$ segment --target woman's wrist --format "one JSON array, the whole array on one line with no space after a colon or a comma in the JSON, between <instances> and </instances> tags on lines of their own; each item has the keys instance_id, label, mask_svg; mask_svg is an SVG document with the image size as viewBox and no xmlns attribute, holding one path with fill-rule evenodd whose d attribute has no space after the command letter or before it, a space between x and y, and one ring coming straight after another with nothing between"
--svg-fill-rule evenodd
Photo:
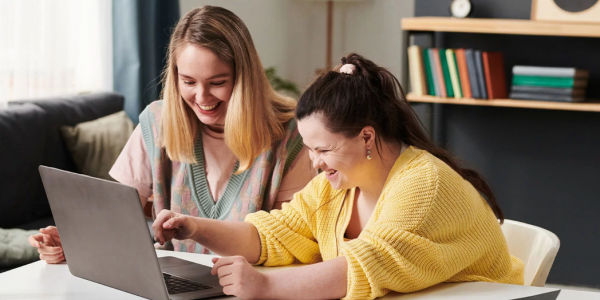
<instances>
[{"instance_id":1,"label":"woman's wrist","mask_svg":"<svg viewBox=\"0 0 600 300\"><path fill-rule=\"evenodd\" d=\"M190 216L191 225L193 226L193 231L190 238L191 239L199 243L200 243L201 240L204 235L205 237L203 230L206 226L202 226L203 218L199 217L192 217Z\"/></svg>"},{"instance_id":2,"label":"woman's wrist","mask_svg":"<svg viewBox=\"0 0 600 300\"><path fill-rule=\"evenodd\" d=\"M264 277L264 283L261 287L261 291L260 292L261 298L266 299L282 299L281 295L278 295L275 283L278 272L276 271L274 272L265 273L261 273Z\"/></svg>"}]
</instances>

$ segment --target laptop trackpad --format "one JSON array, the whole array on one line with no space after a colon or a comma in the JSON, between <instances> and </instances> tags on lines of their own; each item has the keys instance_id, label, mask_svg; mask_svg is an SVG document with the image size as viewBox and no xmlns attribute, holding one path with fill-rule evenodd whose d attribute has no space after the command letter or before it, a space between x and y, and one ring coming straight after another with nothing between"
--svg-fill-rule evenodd
<instances>
[{"instance_id":1,"label":"laptop trackpad","mask_svg":"<svg viewBox=\"0 0 600 300\"><path fill-rule=\"evenodd\" d=\"M211 274L212 267L210 267L174 257L167 256L158 258L158 259L162 272L170 275L201 284L207 288L201 290L190 292L177 293L174 291L178 288L185 288L185 284L177 286L173 286L173 282L170 283L171 288L169 294L170 299L182 300L203 298L223 295L218 276Z\"/></svg>"},{"instance_id":2,"label":"laptop trackpad","mask_svg":"<svg viewBox=\"0 0 600 300\"><path fill-rule=\"evenodd\" d=\"M158 258L161 269L162 272L177 276L200 283L215 286L219 286L218 276L211 274L212 267L202 265L192 262L174 257L167 256Z\"/></svg>"}]
</instances>

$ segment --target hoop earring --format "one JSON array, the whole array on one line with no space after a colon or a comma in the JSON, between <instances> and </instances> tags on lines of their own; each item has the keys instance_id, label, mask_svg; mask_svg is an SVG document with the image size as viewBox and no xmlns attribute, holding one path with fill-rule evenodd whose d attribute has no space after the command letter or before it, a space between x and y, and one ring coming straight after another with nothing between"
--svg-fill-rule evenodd
<instances>
[{"instance_id":1,"label":"hoop earring","mask_svg":"<svg viewBox=\"0 0 600 300\"><path fill-rule=\"evenodd\" d=\"M371 152L370 150L367 150L367 159L370 160L372 159L371 154L370 156Z\"/></svg>"}]
</instances>

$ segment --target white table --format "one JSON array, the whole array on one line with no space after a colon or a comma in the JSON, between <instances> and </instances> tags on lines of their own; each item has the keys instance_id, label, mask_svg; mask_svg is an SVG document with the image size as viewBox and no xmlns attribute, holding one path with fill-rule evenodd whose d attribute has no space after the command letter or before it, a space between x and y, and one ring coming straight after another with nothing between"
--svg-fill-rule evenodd
<instances>
[{"instance_id":1,"label":"white table","mask_svg":"<svg viewBox=\"0 0 600 300\"><path fill-rule=\"evenodd\" d=\"M71 299L84 300L101 299L138 300L143 298L76 277L71 275L66 264L49 265L44 262L38 261L22 267L0 274L0 299L5 300L14 299L23 300L27 299L46 300ZM556 289L477 282L471 283L441 284L419 292L407 294L392 293L381 299L400 299L404 300L423 299L509 299L529 296L555 290ZM156 250L158 256L174 256L208 266L212 266L211 260L212 256L206 255ZM563 300L579 299L583 300L592 299L600 299L600 293L596 293L566 290L562 290L558 299ZM257 267L262 272L268 272L275 271L280 268ZM222 297L218 299L237 299L233 297Z\"/></svg>"}]
</instances>

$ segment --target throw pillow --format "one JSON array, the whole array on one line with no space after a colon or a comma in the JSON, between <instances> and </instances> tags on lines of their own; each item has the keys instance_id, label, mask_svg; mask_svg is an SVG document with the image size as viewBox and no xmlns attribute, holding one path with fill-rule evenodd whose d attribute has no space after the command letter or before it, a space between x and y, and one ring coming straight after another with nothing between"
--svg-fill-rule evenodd
<instances>
[{"instance_id":1,"label":"throw pillow","mask_svg":"<svg viewBox=\"0 0 600 300\"><path fill-rule=\"evenodd\" d=\"M0 268L9 268L29 263L34 261L39 260L39 254L36 248L29 245L28 238L31 235L39 233L37 230L30 230L28 231L20 229L4 229L0 228Z\"/></svg>"},{"instance_id":2,"label":"throw pillow","mask_svg":"<svg viewBox=\"0 0 600 300\"><path fill-rule=\"evenodd\" d=\"M107 174L127 142L134 129L134 125L124 111L123 111L88 122L80 123L73 127L67 126L60 127L60 130L66 145L80 173L99 178L110 180L114 180Z\"/></svg>"}]
</instances>

